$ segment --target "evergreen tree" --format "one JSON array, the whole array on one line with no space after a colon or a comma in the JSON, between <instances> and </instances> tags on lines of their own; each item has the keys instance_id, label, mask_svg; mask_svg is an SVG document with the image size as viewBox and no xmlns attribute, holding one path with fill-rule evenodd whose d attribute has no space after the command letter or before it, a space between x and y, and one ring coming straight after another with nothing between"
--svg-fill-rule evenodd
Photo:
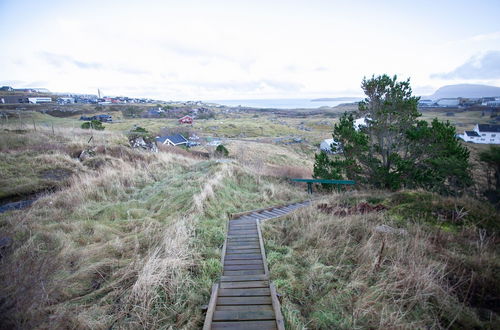
<instances>
[{"instance_id":1,"label":"evergreen tree","mask_svg":"<svg viewBox=\"0 0 500 330\"><path fill-rule=\"evenodd\" d=\"M341 178L352 179L378 188L397 189L404 187L414 188L418 187L447 194L461 193L471 182L468 159L470 153L455 136L456 130L451 124L440 122L436 119L430 124L417 119L420 115L417 110L418 97L412 96L409 81L397 82L397 78L384 75L368 80L364 79L362 85L367 97L359 106L360 113L364 114L368 125L358 130L354 128L354 118L352 114L345 113L334 127L333 138L340 146L342 158L338 156L330 157L322 153L316 156L314 175L318 178Z\"/></svg>"}]
</instances>

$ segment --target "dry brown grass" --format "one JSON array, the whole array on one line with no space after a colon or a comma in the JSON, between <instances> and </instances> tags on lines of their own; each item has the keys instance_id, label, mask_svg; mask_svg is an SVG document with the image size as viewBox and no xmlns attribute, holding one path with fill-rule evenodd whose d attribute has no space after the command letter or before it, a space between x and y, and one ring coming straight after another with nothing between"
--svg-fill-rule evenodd
<instances>
[{"instance_id":1,"label":"dry brown grass","mask_svg":"<svg viewBox=\"0 0 500 330\"><path fill-rule=\"evenodd\" d=\"M284 297L283 309L289 329L374 328L468 328L482 326L493 326L499 319L494 308L485 309L489 296L488 292L476 293L475 298L483 297L481 305L472 301L473 287L487 287L490 292L499 292L499 287L490 283L496 276L492 270L499 266L499 255L491 232L486 240L474 227L468 227L458 232L437 230L427 225L396 220L383 211L342 217L320 212L314 205L298 212L287 219L266 224L264 231L271 274ZM383 199L388 193L362 193L355 192L345 195L334 194L321 202L342 207L371 197ZM405 229L407 234L377 232L374 227L384 224ZM478 271L485 275L478 276Z\"/></svg>"},{"instance_id":2,"label":"dry brown grass","mask_svg":"<svg viewBox=\"0 0 500 330\"><path fill-rule=\"evenodd\" d=\"M5 328L47 328L107 329L111 327L128 329L174 328L192 329L199 327L203 319L200 306L207 303L211 285L220 274L219 254L224 235L226 212L250 209L304 198L302 193L291 190L289 186L250 174L238 164L220 164L170 152L150 153L129 149L123 136L101 132L94 134L94 144L87 144L88 132L61 131L52 136L52 131L32 133L25 143L16 139L19 144L8 152L14 154L26 152L49 159L61 154L74 163L74 174L54 193L39 199L30 209L0 214L0 237L12 237L14 244L2 253L0 275L0 324ZM47 142L69 146L48 152L36 141L40 136L47 136ZM83 162L73 159L82 150L90 147L96 154ZM33 161L28 167L35 170L39 164Z\"/></svg>"}]
</instances>

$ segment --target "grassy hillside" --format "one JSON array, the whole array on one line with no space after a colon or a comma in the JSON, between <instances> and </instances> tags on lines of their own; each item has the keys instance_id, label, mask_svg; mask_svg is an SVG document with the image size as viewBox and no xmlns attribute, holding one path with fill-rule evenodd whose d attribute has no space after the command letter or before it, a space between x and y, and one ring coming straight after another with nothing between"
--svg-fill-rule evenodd
<instances>
[{"instance_id":1,"label":"grassy hillside","mask_svg":"<svg viewBox=\"0 0 500 330\"><path fill-rule=\"evenodd\" d=\"M267 222L263 230L271 275L283 297L282 304L287 329L332 329L443 328L464 329L497 327L500 321L500 274L500 253L497 236L500 228L500 216L493 208L484 203L468 198L447 198L420 191L404 191L396 193L374 192L354 192L326 197L314 205L286 218Z\"/></svg>"},{"instance_id":2,"label":"grassy hillside","mask_svg":"<svg viewBox=\"0 0 500 330\"><path fill-rule=\"evenodd\" d=\"M39 189L39 172L48 168L58 171L67 170L69 176L56 192L41 198L28 210L0 213L0 236L12 239L12 245L2 250L0 275L2 301L0 310L3 327L23 328L128 328L198 328L203 320L201 306L207 303L211 286L220 274L220 249L223 242L227 213L303 199L305 193L292 189L280 180L258 176L237 164L225 164L167 153L152 154L133 150L123 144L124 137L116 133L94 132L94 155L82 162L74 156L87 147L88 132L70 129L46 130L1 135L6 156L0 160L3 167L9 167L12 171L2 179L15 188L22 172L32 169L33 175L26 179L32 187L26 191ZM12 164L29 161L15 172Z\"/></svg>"},{"instance_id":3,"label":"grassy hillside","mask_svg":"<svg viewBox=\"0 0 500 330\"><path fill-rule=\"evenodd\" d=\"M305 199L304 187L289 185L285 177L310 177L318 141L331 136L331 125L337 119L318 116L305 118L277 116L271 112L257 118L254 114L217 114L216 119L198 121L191 128L203 137L222 136L231 158L223 160L198 158L191 152L166 148L156 154L130 149L125 133L136 124L155 133L163 128L180 128L173 119L122 119L116 123L105 123L106 131L81 130L78 116L59 118L32 111L14 112L0 120L0 202L21 199L34 194L43 195L29 209L0 213L0 328L22 328L132 329L141 328L199 329L203 321L201 306L208 302L211 287L220 275L220 250L224 239L227 214ZM499 214L484 201L466 197L454 199L417 191L390 192L354 191L340 195L323 195L318 203L292 216L266 223L264 232L271 274L283 296L283 309L289 329L376 328L494 328L499 321ZM486 171L477 156L486 146L470 145L475 185L472 190L478 198L487 185ZM387 233L375 230L381 224L397 229ZM465 114L454 118L465 123L476 119ZM290 143L296 135L305 138L305 143ZM214 147L201 146L193 149L212 152Z\"/></svg>"}]
</instances>

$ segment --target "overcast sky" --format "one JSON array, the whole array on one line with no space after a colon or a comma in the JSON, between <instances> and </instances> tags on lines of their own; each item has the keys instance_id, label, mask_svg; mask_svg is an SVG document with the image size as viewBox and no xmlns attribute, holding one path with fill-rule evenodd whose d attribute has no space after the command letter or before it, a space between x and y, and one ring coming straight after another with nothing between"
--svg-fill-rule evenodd
<instances>
[{"instance_id":1,"label":"overcast sky","mask_svg":"<svg viewBox=\"0 0 500 330\"><path fill-rule=\"evenodd\" d=\"M482 83L500 86L500 1L337 1L293 0L211 1L104 1L50 1L0 0L0 84L16 87L44 87L56 92L75 92L96 94L99 87L106 95L121 95L169 100L189 100L357 96L362 94L359 87L363 76L386 73L404 78L410 77L414 91L418 95L430 94L440 86L457 83Z\"/></svg>"}]
</instances>

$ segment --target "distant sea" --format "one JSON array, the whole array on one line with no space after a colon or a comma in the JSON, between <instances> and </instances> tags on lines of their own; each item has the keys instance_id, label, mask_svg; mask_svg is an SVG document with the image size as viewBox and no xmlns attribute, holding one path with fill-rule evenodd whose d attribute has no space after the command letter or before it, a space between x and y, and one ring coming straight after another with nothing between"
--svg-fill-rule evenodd
<instances>
[{"instance_id":1,"label":"distant sea","mask_svg":"<svg viewBox=\"0 0 500 330\"><path fill-rule=\"evenodd\" d=\"M206 102L219 104L234 107L240 106L244 107L261 108L288 109L311 109L325 106L332 107L339 105L339 104L356 102L361 100L361 98L337 98L333 99L315 99L313 102L313 99L258 99L236 100L211 100Z\"/></svg>"}]
</instances>

